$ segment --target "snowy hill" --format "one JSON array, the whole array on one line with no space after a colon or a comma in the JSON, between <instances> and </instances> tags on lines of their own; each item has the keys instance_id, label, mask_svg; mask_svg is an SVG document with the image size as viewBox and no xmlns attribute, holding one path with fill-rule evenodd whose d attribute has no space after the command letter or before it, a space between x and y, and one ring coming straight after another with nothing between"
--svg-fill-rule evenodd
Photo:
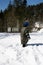
<instances>
[{"instance_id":1,"label":"snowy hill","mask_svg":"<svg viewBox=\"0 0 43 65\"><path fill-rule=\"evenodd\" d=\"M43 33L41 33L41 29L39 34L39 30L37 33L30 33L30 36L31 38L28 42L26 47L24 49L21 44L21 40L20 33L0 33L0 65L43 65L43 45L40 45L41 44L43 44ZM30 44L34 44L36 45L31 46L33 45L28 45ZM39 44L38 46L36 44Z\"/></svg>"}]
</instances>

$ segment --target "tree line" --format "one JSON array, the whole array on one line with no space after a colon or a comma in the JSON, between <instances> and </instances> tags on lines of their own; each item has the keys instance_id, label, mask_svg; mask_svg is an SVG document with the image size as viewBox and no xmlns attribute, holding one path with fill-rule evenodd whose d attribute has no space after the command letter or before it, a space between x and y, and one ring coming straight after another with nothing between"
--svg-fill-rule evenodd
<instances>
[{"instance_id":1,"label":"tree line","mask_svg":"<svg viewBox=\"0 0 43 65\"><path fill-rule=\"evenodd\" d=\"M35 22L38 21L39 21L43 22L43 3L40 3L36 5L28 5L27 7L27 0L13 0L13 4L12 1L10 1L7 8L3 11L1 9L0 14L0 28L1 26L0 30L4 31L4 29L7 30L7 27L10 25L8 25L9 23L12 28L14 22L16 25L16 21L19 21L19 26L21 30L22 24L23 22L25 17L28 17L29 19L31 29L33 27ZM16 26L15 24L14 26Z\"/></svg>"}]
</instances>

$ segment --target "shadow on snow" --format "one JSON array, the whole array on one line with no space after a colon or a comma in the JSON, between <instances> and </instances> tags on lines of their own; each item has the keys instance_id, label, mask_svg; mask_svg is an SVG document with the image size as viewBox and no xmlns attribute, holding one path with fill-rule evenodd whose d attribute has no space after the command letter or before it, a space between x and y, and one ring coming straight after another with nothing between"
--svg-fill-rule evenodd
<instances>
[{"instance_id":1,"label":"shadow on snow","mask_svg":"<svg viewBox=\"0 0 43 65\"><path fill-rule=\"evenodd\" d=\"M26 46L40 46L38 45L42 46L43 44L43 43L35 43L31 44L26 44Z\"/></svg>"}]
</instances>

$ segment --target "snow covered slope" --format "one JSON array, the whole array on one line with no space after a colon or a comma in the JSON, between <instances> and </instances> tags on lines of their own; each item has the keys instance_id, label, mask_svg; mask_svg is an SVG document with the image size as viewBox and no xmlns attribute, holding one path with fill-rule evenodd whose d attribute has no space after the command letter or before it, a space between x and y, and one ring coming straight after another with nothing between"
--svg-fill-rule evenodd
<instances>
[{"instance_id":1,"label":"snow covered slope","mask_svg":"<svg viewBox=\"0 0 43 65\"><path fill-rule=\"evenodd\" d=\"M36 32L38 33L30 33L30 36L31 38L28 42L26 47L24 49L21 44L21 40L20 33L0 33L0 65L43 65L43 45L38 45L40 46L34 45L30 45L29 47L29 44L43 44L43 33L42 33Z\"/></svg>"}]
</instances>

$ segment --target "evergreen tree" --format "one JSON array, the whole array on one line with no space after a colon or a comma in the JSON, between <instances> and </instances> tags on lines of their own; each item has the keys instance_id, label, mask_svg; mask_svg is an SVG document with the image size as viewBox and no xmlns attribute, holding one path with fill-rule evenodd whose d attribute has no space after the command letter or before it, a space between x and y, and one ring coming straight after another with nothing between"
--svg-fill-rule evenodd
<instances>
[{"instance_id":1,"label":"evergreen tree","mask_svg":"<svg viewBox=\"0 0 43 65\"><path fill-rule=\"evenodd\" d=\"M27 0L23 0L23 4L26 8L27 4Z\"/></svg>"},{"instance_id":2,"label":"evergreen tree","mask_svg":"<svg viewBox=\"0 0 43 65\"><path fill-rule=\"evenodd\" d=\"M8 6L8 8L7 9L11 11L12 9L12 1L10 0Z\"/></svg>"},{"instance_id":3,"label":"evergreen tree","mask_svg":"<svg viewBox=\"0 0 43 65\"><path fill-rule=\"evenodd\" d=\"M2 29L1 32L4 31L4 27L3 29L4 25L4 15L1 9L0 16L0 20L1 18L0 24Z\"/></svg>"}]
</instances>

